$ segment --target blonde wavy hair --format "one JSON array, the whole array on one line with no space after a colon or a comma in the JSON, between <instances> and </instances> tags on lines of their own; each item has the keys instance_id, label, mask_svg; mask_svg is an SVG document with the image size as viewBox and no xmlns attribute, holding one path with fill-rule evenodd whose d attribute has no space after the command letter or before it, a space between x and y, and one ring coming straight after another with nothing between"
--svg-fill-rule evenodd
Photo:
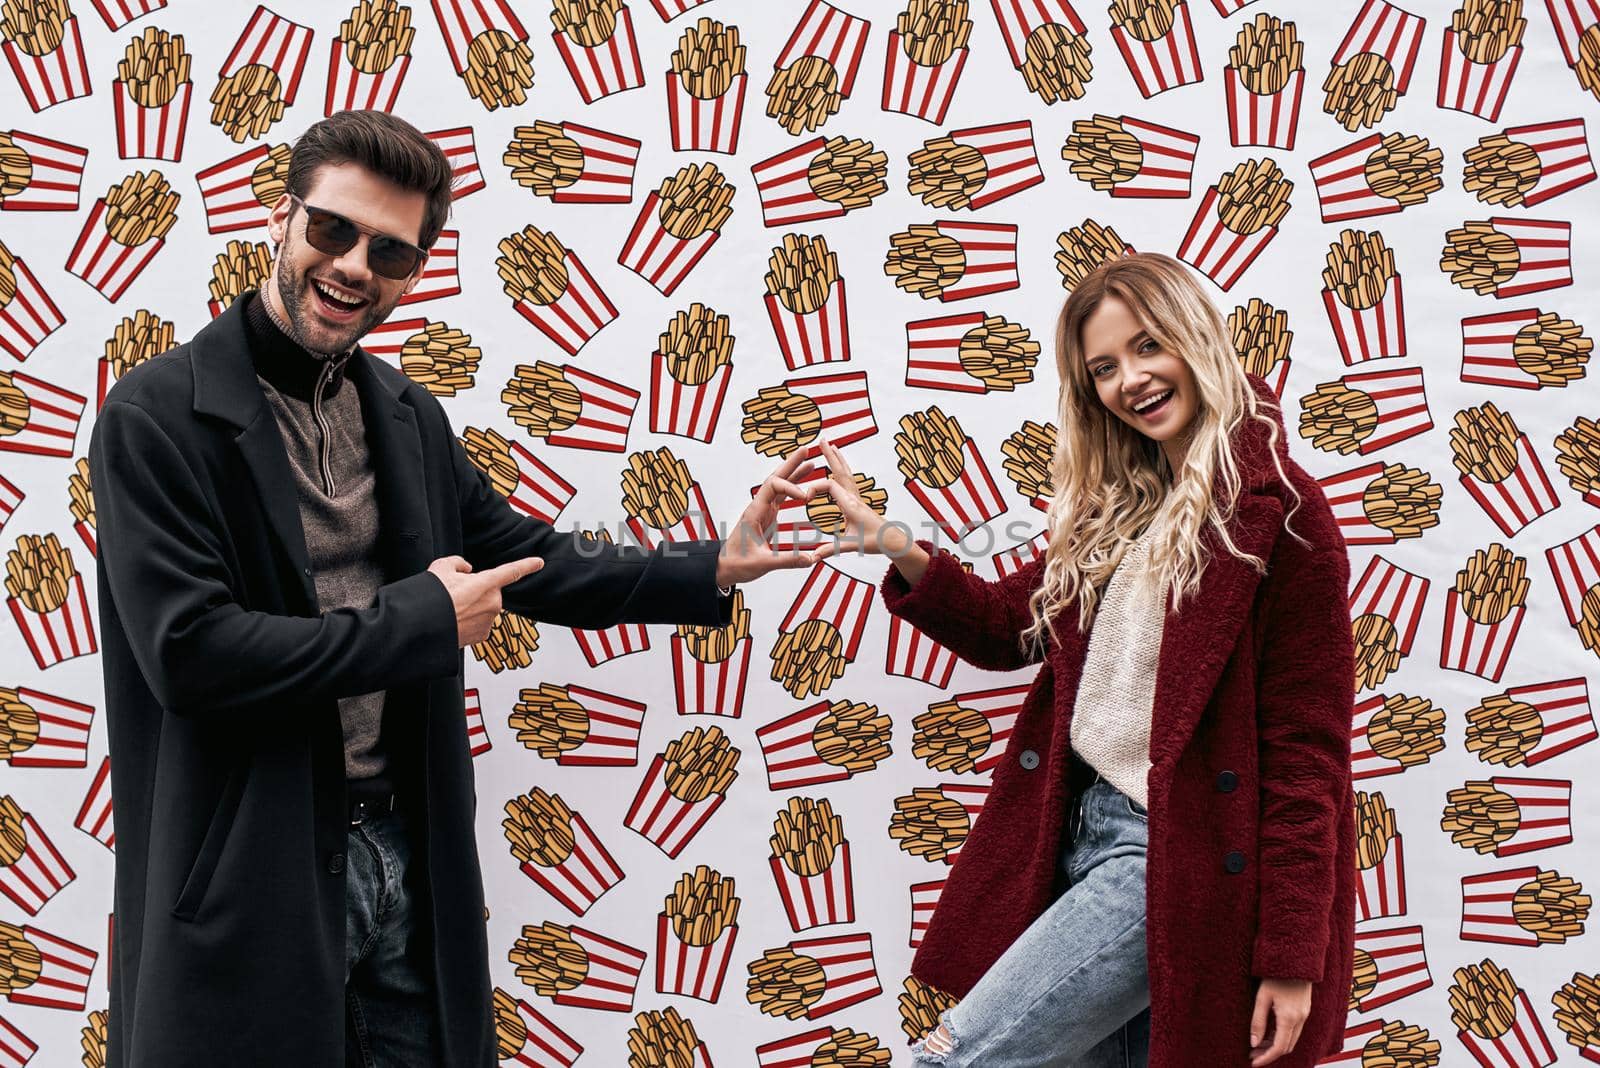
<instances>
[{"instance_id":1,"label":"blonde wavy hair","mask_svg":"<svg viewBox=\"0 0 1600 1068\"><path fill-rule=\"evenodd\" d=\"M1076 285L1065 302L1057 322L1056 351L1059 375L1058 434L1050 468L1053 495L1046 521L1050 533L1042 580L1028 600L1032 623L1019 637L1024 652L1042 650L1046 633L1056 641L1055 614L1076 601L1080 633L1089 631L1104 586L1130 547L1159 518L1141 593L1172 591L1174 610L1197 592L1209 555L1201 535L1209 527L1228 551L1265 573L1266 562L1237 548L1228 531L1242 483L1229 438L1245 418L1266 424L1274 464L1298 508L1299 502L1278 455L1279 426L1262 406L1244 372L1223 316L1182 262L1160 253L1131 253L1103 263ZM1176 479L1158 443L1133 429L1103 406L1086 368L1080 328L1107 295L1121 299L1152 338L1185 361L1193 373L1199 397L1181 470Z\"/></svg>"}]
</instances>

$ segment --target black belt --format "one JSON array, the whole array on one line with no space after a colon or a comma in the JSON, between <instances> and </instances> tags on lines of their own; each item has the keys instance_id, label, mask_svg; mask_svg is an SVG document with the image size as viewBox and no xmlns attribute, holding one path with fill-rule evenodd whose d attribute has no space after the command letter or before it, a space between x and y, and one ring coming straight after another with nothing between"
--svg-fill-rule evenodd
<instances>
[{"instance_id":1,"label":"black belt","mask_svg":"<svg viewBox=\"0 0 1600 1068\"><path fill-rule=\"evenodd\" d=\"M348 821L352 827L400 808L400 795L396 793L390 780L385 779L347 780Z\"/></svg>"}]
</instances>

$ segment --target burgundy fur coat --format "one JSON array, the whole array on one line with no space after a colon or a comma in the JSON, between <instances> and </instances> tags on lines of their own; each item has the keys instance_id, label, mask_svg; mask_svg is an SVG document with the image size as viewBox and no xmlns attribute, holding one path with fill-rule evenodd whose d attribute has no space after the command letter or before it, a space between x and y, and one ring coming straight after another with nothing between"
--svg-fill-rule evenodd
<instances>
[{"instance_id":1,"label":"burgundy fur coat","mask_svg":"<svg viewBox=\"0 0 1600 1068\"><path fill-rule=\"evenodd\" d=\"M1250 382L1280 422L1279 455L1302 504L1289 522L1309 546L1285 533L1283 519L1293 500L1271 464L1269 440L1261 424L1246 419L1232 441L1244 486L1230 531L1237 546L1269 563L1264 576L1207 537L1213 553L1197 596L1165 619L1152 720L1147 886L1152 1068L1247 1066L1249 1025L1259 976L1313 980L1312 1010L1296 1049L1277 1066L1307 1068L1340 1044L1351 980L1354 920L1354 828L1349 757L1355 670L1347 598L1349 567L1344 542L1318 484L1288 458L1276 401L1262 381ZM960 998L1062 891L1057 866L1071 793L1070 720L1087 645L1070 606L1056 622L1063 639L1049 648L992 780L992 791L955 863L912 967L915 977ZM1015 638L1030 623L1026 600L1041 579L1043 558L995 583L964 573L953 556L919 540L933 560L914 588L892 566L880 587L889 609L977 667L1008 672L1027 666Z\"/></svg>"}]
</instances>

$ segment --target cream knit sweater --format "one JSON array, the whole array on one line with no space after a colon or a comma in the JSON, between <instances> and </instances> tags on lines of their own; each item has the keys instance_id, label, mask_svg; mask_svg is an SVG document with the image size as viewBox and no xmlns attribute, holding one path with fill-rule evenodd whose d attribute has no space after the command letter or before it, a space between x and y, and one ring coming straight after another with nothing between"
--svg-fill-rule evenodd
<instances>
[{"instance_id":1,"label":"cream knit sweater","mask_svg":"<svg viewBox=\"0 0 1600 1068\"><path fill-rule=\"evenodd\" d=\"M1073 749L1110 784L1142 806L1147 806L1147 781L1150 768L1149 743L1157 664L1162 642L1166 597L1143 589L1158 520L1124 554L1099 603L1091 631L1075 702L1070 734Z\"/></svg>"}]
</instances>

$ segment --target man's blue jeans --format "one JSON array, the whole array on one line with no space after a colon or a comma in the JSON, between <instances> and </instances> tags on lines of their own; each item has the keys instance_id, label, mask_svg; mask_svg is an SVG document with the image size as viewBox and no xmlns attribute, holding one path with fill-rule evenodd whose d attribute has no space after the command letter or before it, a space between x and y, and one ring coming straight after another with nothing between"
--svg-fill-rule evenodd
<instances>
[{"instance_id":1,"label":"man's blue jeans","mask_svg":"<svg viewBox=\"0 0 1600 1068\"><path fill-rule=\"evenodd\" d=\"M921 1038L913 1044L913 1066L1009 1068L1132 1068L1148 1062L1149 1028L1145 882L1148 818L1145 810L1102 779L1086 789L1075 816L1071 845L1061 860L1070 885L986 972L963 999L941 1016L950 1037L948 1052L932 1052Z\"/></svg>"},{"instance_id":2,"label":"man's blue jeans","mask_svg":"<svg viewBox=\"0 0 1600 1068\"><path fill-rule=\"evenodd\" d=\"M421 921L417 906L420 871L412 864L407 818L402 811L392 811L349 828L346 856L346 1065L361 1068L430 1068L438 1063L436 1011L431 967L415 925Z\"/></svg>"}]
</instances>

